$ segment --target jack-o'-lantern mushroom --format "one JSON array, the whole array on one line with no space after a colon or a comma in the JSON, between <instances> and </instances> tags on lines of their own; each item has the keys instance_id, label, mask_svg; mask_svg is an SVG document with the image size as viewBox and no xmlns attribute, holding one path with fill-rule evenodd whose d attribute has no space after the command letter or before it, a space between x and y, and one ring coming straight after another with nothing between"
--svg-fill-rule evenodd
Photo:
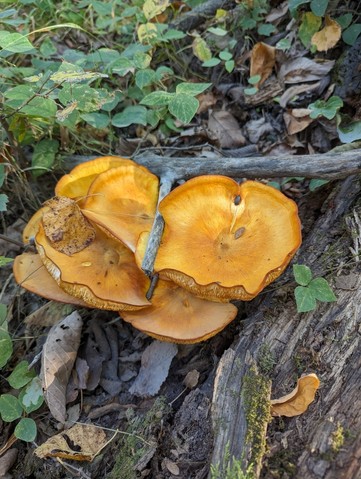
<instances>
[{"instance_id":1,"label":"jack-o'-lantern mushroom","mask_svg":"<svg viewBox=\"0 0 361 479\"><path fill-rule=\"evenodd\" d=\"M113 236L121 241L134 252L140 234L151 229L157 205L159 184L158 178L145 168L139 165L133 164L110 169L97 177L93 182L88 190L87 197L82 207L82 212L86 217Z\"/></svg>"},{"instance_id":2,"label":"jack-o'-lantern mushroom","mask_svg":"<svg viewBox=\"0 0 361 479\"><path fill-rule=\"evenodd\" d=\"M16 282L21 286L27 290L38 295L50 300L77 305L84 307L91 307L81 299L72 296L62 290L46 269L41 259L39 254L33 253L23 253L15 258L13 267L13 271Z\"/></svg>"},{"instance_id":3,"label":"jack-o'-lantern mushroom","mask_svg":"<svg viewBox=\"0 0 361 479\"><path fill-rule=\"evenodd\" d=\"M165 221L165 229L155 262L155 271L159 272L161 277L169 279L200 297L216 301L228 301L232 299L251 300L266 286L282 273L301 244L301 229L296 204L276 189L255 181L246 181L240 185L230 178L215 175L195 177L175 189L161 201L159 209Z\"/></svg>"},{"instance_id":4,"label":"jack-o'-lantern mushroom","mask_svg":"<svg viewBox=\"0 0 361 479\"><path fill-rule=\"evenodd\" d=\"M73 168L70 173L63 176L58 182L55 188L55 196L65 196L71 198L80 198L79 203L78 203L80 207L84 201L90 186L96 177L107 170L121 166L125 166L136 165L132 160L114 156L107 156L105 157L100 157L80 164Z\"/></svg>"},{"instance_id":5,"label":"jack-o'-lantern mushroom","mask_svg":"<svg viewBox=\"0 0 361 479\"><path fill-rule=\"evenodd\" d=\"M180 343L193 343L205 340L213 336L223 329L236 317L237 309L233 304L208 301L197 297L191 293L170 281L159 280L151 300L152 305L141 310L119 312L122 318L136 328L157 339Z\"/></svg>"},{"instance_id":6,"label":"jack-o'-lantern mushroom","mask_svg":"<svg viewBox=\"0 0 361 479\"><path fill-rule=\"evenodd\" d=\"M149 280L137 267L135 263L134 254L120 242L110 237L95 226L95 236L91 243L81 250L69 255L56 250L45 233L43 224L41 223L35 238L36 247L43 263L48 271L62 289L71 295L81 299L93 307L112 310L135 310L151 305L146 299L146 293L149 287Z\"/></svg>"}]
</instances>

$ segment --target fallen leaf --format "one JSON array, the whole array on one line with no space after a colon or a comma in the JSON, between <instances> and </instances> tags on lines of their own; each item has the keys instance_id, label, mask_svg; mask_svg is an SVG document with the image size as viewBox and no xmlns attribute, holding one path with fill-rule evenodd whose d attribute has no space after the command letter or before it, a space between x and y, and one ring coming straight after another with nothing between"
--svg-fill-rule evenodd
<instances>
[{"instance_id":1,"label":"fallen leaf","mask_svg":"<svg viewBox=\"0 0 361 479\"><path fill-rule=\"evenodd\" d=\"M316 46L317 51L326 51L332 48L337 44L341 37L342 30L340 25L336 21L332 19L326 14L325 21L325 27L321 30L313 35L311 40L312 44Z\"/></svg>"},{"instance_id":2,"label":"fallen leaf","mask_svg":"<svg viewBox=\"0 0 361 479\"><path fill-rule=\"evenodd\" d=\"M259 42L254 45L251 52L250 67L250 76L253 77L259 74L261 78L256 86L262 85L265 81L271 74L275 63L275 57L276 49L262 42Z\"/></svg>"},{"instance_id":3,"label":"fallen leaf","mask_svg":"<svg viewBox=\"0 0 361 479\"><path fill-rule=\"evenodd\" d=\"M91 462L107 443L107 438L103 429L92 425L84 424L76 424L71 428L56 435L50 438L40 446L36 448L34 452L39 458L54 457L80 461L87 461Z\"/></svg>"},{"instance_id":4,"label":"fallen leaf","mask_svg":"<svg viewBox=\"0 0 361 479\"><path fill-rule=\"evenodd\" d=\"M55 197L45 203L48 208L44 211L42 219L45 234L54 249L67 255L71 255L84 249L95 239L95 230L82 213L79 207L75 201L66 197Z\"/></svg>"},{"instance_id":5,"label":"fallen leaf","mask_svg":"<svg viewBox=\"0 0 361 479\"><path fill-rule=\"evenodd\" d=\"M167 458L165 458L163 462L164 462L164 466L166 467L169 472L175 476L178 476L180 472L178 465L174 462Z\"/></svg>"},{"instance_id":6,"label":"fallen leaf","mask_svg":"<svg viewBox=\"0 0 361 479\"><path fill-rule=\"evenodd\" d=\"M29 315L25 319L25 323L29 328L38 327L50 327L56 324L66 315L71 313L73 306L66 304L50 301ZM49 274L49 282L51 278L52 279Z\"/></svg>"},{"instance_id":7,"label":"fallen leaf","mask_svg":"<svg viewBox=\"0 0 361 479\"><path fill-rule=\"evenodd\" d=\"M281 96L279 100L279 103L281 107L285 108L288 102L295 98L298 95L305 92L310 92L318 88L319 88L321 82L320 81L312 84L306 83L302 83L298 85L295 85L287 89Z\"/></svg>"},{"instance_id":8,"label":"fallen leaf","mask_svg":"<svg viewBox=\"0 0 361 479\"><path fill-rule=\"evenodd\" d=\"M56 420L63 424L66 418L66 390L68 381L77 355L77 351L79 346L82 327L82 319L77 312L73 312L59 323L51 328L49 332L43 348L41 375L45 399L52 414Z\"/></svg>"},{"instance_id":9,"label":"fallen leaf","mask_svg":"<svg viewBox=\"0 0 361 479\"><path fill-rule=\"evenodd\" d=\"M302 131L310 125L314 120L309 117L310 110L306 109L292 109L291 111L285 112L283 116L286 126L288 134L292 135Z\"/></svg>"},{"instance_id":10,"label":"fallen leaf","mask_svg":"<svg viewBox=\"0 0 361 479\"><path fill-rule=\"evenodd\" d=\"M236 148L244 145L246 141L243 135L240 127L236 119L230 112L221 110L211 113L208 124L208 128L218 139L221 148Z\"/></svg>"},{"instance_id":11,"label":"fallen leaf","mask_svg":"<svg viewBox=\"0 0 361 479\"><path fill-rule=\"evenodd\" d=\"M312 60L306 57L298 57L287 61L283 62L280 68L278 78L285 83L296 83L316 81L322 79L330 72L336 61L318 59Z\"/></svg>"},{"instance_id":12,"label":"fallen leaf","mask_svg":"<svg viewBox=\"0 0 361 479\"><path fill-rule=\"evenodd\" d=\"M319 388L320 382L316 374L311 373L307 375L303 376L298 379L296 388L291 393L280 398L279 399L271 400L271 412L272 416L284 416L291 417L299 415L305 412L310 404L310 403L314 401L316 391Z\"/></svg>"},{"instance_id":13,"label":"fallen leaf","mask_svg":"<svg viewBox=\"0 0 361 479\"><path fill-rule=\"evenodd\" d=\"M130 389L129 392L138 396L146 397L153 396L158 392L161 386L167 377L170 365L173 358L177 353L178 349L176 344L158 341L154 341L143 351L141 362L141 367L138 375Z\"/></svg>"},{"instance_id":14,"label":"fallen leaf","mask_svg":"<svg viewBox=\"0 0 361 479\"><path fill-rule=\"evenodd\" d=\"M246 133L250 142L254 144L258 144L262 136L266 135L266 134L275 132L273 126L262 117L256 120L251 120L246 123L244 127Z\"/></svg>"}]
</instances>

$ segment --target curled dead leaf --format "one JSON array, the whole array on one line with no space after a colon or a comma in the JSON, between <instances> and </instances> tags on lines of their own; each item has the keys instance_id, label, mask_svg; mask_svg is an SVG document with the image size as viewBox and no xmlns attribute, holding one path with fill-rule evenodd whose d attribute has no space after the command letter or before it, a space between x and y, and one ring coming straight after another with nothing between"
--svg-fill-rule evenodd
<instances>
[{"instance_id":1,"label":"curled dead leaf","mask_svg":"<svg viewBox=\"0 0 361 479\"><path fill-rule=\"evenodd\" d=\"M70 460L83 461L87 461L91 462L107 443L107 437L103 429L93 425L83 424L77 424L70 428L50 438L40 446L36 448L34 452L39 458L54 457L62 458Z\"/></svg>"},{"instance_id":2,"label":"curled dead leaf","mask_svg":"<svg viewBox=\"0 0 361 479\"><path fill-rule=\"evenodd\" d=\"M342 30L340 25L336 21L332 19L326 14L325 21L325 27L318 32L313 35L311 40L312 44L316 46L317 51L326 51L336 46L341 37Z\"/></svg>"},{"instance_id":3,"label":"curled dead leaf","mask_svg":"<svg viewBox=\"0 0 361 479\"><path fill-rule=\"evenodd\" d=\"M82 213L79 207L75 201L66 197L55 197L45 203L48 208L43 212L42 220L45 234L54 249L69 256L86 248L95 238L95 230Z\"/></svg>"},{"instance_id":4,"label":"curled dead leaf","mask_svg":"<svg viewBox=\"0 0 361 479\"><path fill-rule=\"evenodd\" d=\"M278 399L271 400L271 412L272 416L282 416L293 417L301 414L305 412L310 404L314 401L316 391L319 388L320 382L316 374L312 373L307 375L303 376L298 379L296 388L290 393Z\"/></svg>"},{"instance_id":5,"label":"curled dead leaf","mask_svg":"<svg viewBox=\"0 0 361 479\"><path fill-rule=\"evenodd\" d=\"M310 110L301 108L299 109L293 109L286 112L283 115L287 130L288 134L292 135L302 131L310 125L314 120L309 117Z\"/></svg>"},{"instance_id":6,"label":"curled dead leaf","mask_svg":"<svg viewBox=\"0 0 361 479\"><path fill-rule=\"evenodd\" d=\"M209 118L208 128L218 139L221 148L237 148L244 145L246 141L243 135L240 127L235 117L228 111L221 110L213 112L212 113Z\"/></svg>"},{"instance_id":7,"label":"curled dead leaf","mask_svg":"<svg viewBox=\"0 0 361 479\"><path fill-rule=\"evenodd\" d=\"M263 84L267 78L271 75L273 68L275 64L275 59L276 49L262 42L257 42L254 46L251 53L250 70L250 76L252 77L258 75L261 77L257 85Z\"/></svg>"}]
</instances>

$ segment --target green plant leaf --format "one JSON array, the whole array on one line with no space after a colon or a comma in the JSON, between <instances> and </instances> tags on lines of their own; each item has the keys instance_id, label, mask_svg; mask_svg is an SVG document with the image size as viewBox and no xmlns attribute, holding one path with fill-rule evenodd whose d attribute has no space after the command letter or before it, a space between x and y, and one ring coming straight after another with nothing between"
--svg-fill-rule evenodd
<instances>
[{"instance_id":1,"label":"green plant leaf","mask_svg":"<svg viewBox=\"0 0 361 479\"><path fill-rule=\"evenodd\" d=\"M37 433L37 428L36 424L34 420L30 418L22 418L16 426L14 430L14 434L17 438L26 442L31 442L35 440Z\"/></svg>"},{"instance_id":2,"label":"green plant leaf","mask_svg":"<svg viewBox=\"0 0 361 479\"><path fill-rule=\"evenodd\" d=\"M4 165L1 165L0 163L0 188L1 188L4 182L5 178L5 169Z\"/></svg>"},{"instance_id":3,"label":"green plant leaf","mask_svg":"<svg viewBox=\"0 0 361 479\"><path fill-rule=\"evenodd\" d=\"M168 105L169 111L172 115L185 124L189 123L197 112L199 105L199 101L191 95L184 93L177 93L171 100Z\"/></svg>"},{"instance_id":4,"label":"green plant leaf","mask_svg":"<svg viewBox=\"0 0 361 479\"><path fill-rule=\"evenodd\" d=\"M186 35L185 33L179 30L170 28L169 29L165 31L161 38L165 41L171 41L183 39Z\"/></svg>"},{"instance_id":5,"label":"green plant leaf","mask_svg":"<svg viewBox=\"0 0 361 479\"><path fill-rule=\"evenodd\" d=\"M7 307L5 304L1 304L0 302L0 327L3 331L7 331L7 325L6 321L7 313ZM0 258L4 258L2 257L0 256Z\"/></svg>"},{"instance_id":6,"label":"green plant leaf","mask_svg":"<svg viewBox=\"0 0 361 479\"><path fill-rule=\"evenodd\" d=\"M291 43L289 39L285 38L277 42L276 46L276 50L277 49L284 51L287 50L291 47Z\"/></svg>"},{"instance_id":7,"label":"green plant leaf","mask_svg":"<svg viewBox=\"0 0 361 479\"><path fill-rule=\"evenodd\" d=\"M11 422L21 417L23 410L21 405L18 399L14 396L10 394L4 394L0 396L0 414L4 422Z\"/></svg>"},{"instance_id":8,"label":"green plant leaf","mask_svg":"<svg viewBox=\"0 0 361 479\"><path fill-rule=\"evenodd\" d=\"M341 98L337 96L332 96L326 101L322 100L318 100L315 102L310 104L308 107L311 111L310 118L316 119L320 116L323 116L329 120L333 119L336 115L339 109L343 106L343 102Z\"/></svg>"},{"instance_id":9,"label":"green plant leaf","mask_svg":"<svg viewBox=\"0 0 361 479\"><path fill-rule=\"evenodd\" d=\"M2 256L0 256L0 267L1 267L14 261L14 258L9 258ZM1 202L1 194L0 196L0 204ZM1 212L1 208L0 210Z\"/></svg>"},{"instance_id":10,"label":"green plant leaf","mask_svg":"<svg viewBox=\"0 0 361 479\"><path fill-rule=\"evenodd\" d=\"M311 290L315 298L320 301L325 302L331 302L338 301L334 293L328 283L326 279L321 277L319 277L312 280L311 281L308 286Z\"/></svg>"},{"instance_id":11,"label":"green plant leaf","mask_svg":"<svg viewBox=\"0 0 361 479\"><path fill-rule=\"evenodd\" d=\"M329 180L320 179L316 179L314 178L310 180L309 187L310 191L314 191L320 187L330 182L329 181Z\"/></svg>"},{"instance_id":12,"label":"green plant leaf","mask_svg":"<svg viewBox=\"0 0 361 479\"><path fill-rule=\"evenodd\" d=\"M310 0L289 0L288 5L288 7L292 16L295 16L297 12L297 10L299 6L310 2Z\"/></svg>"},{"instance_id":13,"label":"green plant leaf","mask_svg":"<svg viewBox=\"0 0 361 479\"><path fill-rule=\"evenodd\" d=\"M15 368L7 379L8 382L12 388L16 389L20 389L31 381L36 375L34 370L29 370L29 363L24 360L19 363Z\"/></svg>"},{"instance_id":14,"label":"green plant leaf","mask_svg":"<svg viewBox=\"0 0 361 479\"><path fill-rule=\"evenodd\" d=\"M9 200L8 196L6 194L2 194L1 192L0 197L0 212L3 212L7 210L7 204ZM1 267L1 262L0 265Z\"/></svg>"},{"instance_id":15,"label":"green plant leaf","mask_svg":"<svg viewBox=\"0 0 361 479\"><path fill-rule=\"evenodd\" d=\"M156 91L147 95L142 99L140 103L144 105L151 106L156 106L156 107L168 105L170 101L174 96L174 94L163 91Z\"/></svg>"},{"instance_id":16,"label":"green plant leaf","mask_svg":"<svg viewBox=\"0 0 361 479\"><path fill-rule=\"evenodd\" d=\"M313 294L313 291L308 287L300 286L296 286L294 293L296 301L297 311L298 313L307 312L314 310L316 306L316 300Z\"/></svg>"},{"instance_id":17,"label":"green plant leaf","mask_svg":"<svg viewBox=\"0 0 361 479\"><path fill-rule=\"evenodd\" d=\"M345 29L351 24L352 20L352 13L347 13L343 15L342 15L339 17L335 18L335 19L342 29Z\"/></svg>"},{"instance_id":18,"label":"green plant leaf","mask_svg":"<svg viewBox=\"0 0 361 479\"><path fill-rule=\"evenodd\" d=\"M248 83L252 85L256 85L261 79L261 75L255 75L251 76L248 80Z\"/></svg>"},{"instance_id":19,"label":"green plant leaf","mask_svg":"<svg viewBox=\"0 0 361 479\"><path fill-rule=\"evenodd\" d=\"M58 71L50 76L50 80L51 80L55 83L61 83L65 82L70 83L78 83L84 81L93 81L99 78L107 78L108 75L97 72L83 72L85 71L80 72Z\"/></svg>"},{"instance_id":20,"label":"green plant leaf","mask_svg":"<svg viewBox=\"0 0 361 479\"><path fill-rule=\"evenodd\" d=\"M210 48L205 40L201 37L196 37L193 41L192 45L192 49L194 54L199 60L203 62L208 61L212 58L212 53Z\"/></svg>"},{"instance_id":21,"label":"green plant leaf","mask_svg":"<svg viewBox=\"0 0 361 479\"><path fill-rule=\"evenodd\" d=\"M204 61L202 64L203 67L212 67L216 66L221 63L221 60L219 58L213 57L208 60Z\"/></svg>"},{"instance_id":22,"label":"green plant leaf","mask_svg":"<svg viewBox=\"0 0 361 479\"><path fill-rule=\"evenodd\" d=\"M49 98L45 98L40 96L34 98L27 104L21 108L20 112L25 115L30 116L39 117L49 119L55 117L57 110L57 106L54 100Z\"/></svg>"},{"instance_id":23,"label":"green plant leaf","mask_svg":"<svg viewBox=\"0 0 361 479\"><path fill-rule=\"evenodd\" d=\"M323 17L324 16L328 6L329 0L312 0L311 3L311 9L314 15L321 17Z\"/></svg>"},{"instance_id":24,"label":"green plant leaf","mask_svg":"<svg viewBox=\"0 0 361 479\"><path fill-rule=\"evenodd\" d=\"M27 37L22 35L18 33L10 33L6 31L0 31L0 48L1 48L12 53L23 53L28 52L34 49L34 47L28 39Z\"/></svg>"},{"instance_id":25,"label":"green plant leaf","mask_svg":"<svg viewBox=\"0 0 361 479\"><path fill-rule=\"evenodd\" d=\"M22 406L26 413L30 413L40 408L44 401L44 397L43 394L41 381L39 377L34 377L20 392L19 396L19 400Z\"/></svg>"},{"instance_id":26,"label":"green plant leaf","mask_svg":"<svg viewBox=\"0 0 361 479\"><path fill-rule=\"evenodd\" d=\"M149 86L154 82L156 78L156 74L154 70L148 69L144 69L136 72L135 79L136 85L141 89L142 89L147 86Z\"/></svg>"},{"instance_id":27,"label":"green plant leaf","mask_svg":"<svg viewBox=\"0 0 361 479\"><path fill-rule=\"evenodd\" d=\"M224 36L228 34L227 30L224 29L219 27L211 27L207 29L207 31L217 36Z\"/></svg>"},{"instance_id":28,"label":"green plant leaf","mask_svg":"<svg viewBox=\"0 0 361 479\"><path fill-rule=\"evenodd\" d=\"M130 106L125 108L122 112L115 115L112 120L112 125L119 128L129 127L132 124L140 124L145 126L147 123L147 110L144 106L136 105L134 106Z\"/></svg>"},{"instance_id":29,"label":"green plant leaf","mask_svg":"<svg viewBox=\"0 0 361 479\"><path fill-rule=\"evenodd\" d=\"M112 64L112 73L114 73L122 77L127 75L129 73L134 73L135 69L135 65L134 64L130 59L122 57L123 58L120 58Z\"/></svg>"},{"instance_id":30,"label":"green plant leaf","mask_svg":"<svg viewBox=\"0 0 361 479\"><path fill-rule=\"evenodd\" d=\"M151 62L152 58L149 54L139 51L134 54L133 59L134 66L139 69L144 69L148 68Z\"/></svg>"},{"instance_id":31,"label":"green plant leaf","mask_svg":"<svg viewBox=\"0 0 361 479\"><path fill-rule=\"evenodd\" d=\"M220 58L224 61L228 61L232 59L232 53L228 52L230 51L224 50L219 53L219 58Z\"/></svg>"},{"instance_id":32,"label":"green plant leaf","mask_svg":"<svg viewBox=\"0 0 361 479\"><path fill-rule=\"evenodd\" d=\"M272 24L268 23L267 25L266 23L258 26L257 31L258 34L264 36L269 36L276 31L276 27Z\"/></svg>"},{"instance_id":33,"label":"green plant leaf","mask_svg":"<svg viewBox=\"0 0 361 479\"><path fill-rule=\"evenodd\" d=\"M357 140L361 140L361 121L355 121L357 122L352 122L346 125L344 125L338 124L337 129L338 134L341 142L344 143L351 143Z\"/></svg>"},{"instance_id":34,"label":"green plant leaf","mask_svg":"<svg viewBox=\"0 0 361 479\"><path fill-rule=\"evenodd\" d=\"M310 282L312 278L312 273L309 267L305 265L301 265L295 264L293 266L293 273L296 281L299 285L303 286L307 286Z\"/></svg>"},{"instance_id":35,"label":"green plant leaf","mask_svg":"<svg viewBox=\"0 0 361 479\"><path fill-rule=\"evenodd\" d=\"M4 329L0 329L0 368L4 367L7 363L11 356L13 351L13 344L10 335Z\"/></svg>"},{"instance_id":36,"label":"green plant leaf","mask_svg":"<svg viewBox=\"0 0 361 479\"><path fill-rule=\"evenodd\" d=\"M229 60L225 62L225 68L228 73L231 73L233 70L235 66L235 63L233 59L231 60Z\"/></svg>"},{"instance_id":37,"label":"green plant leaf","mask_svg":"<svg viewBox=\"0 0 361 479\"><path fill-rule=\"evenodd\" d=\"M311 44L311 40L314 34L319 31L320 27L321 27L322 21L321 17L317 16L311 12L305 12L302 17L302 21L298 31L298 35L300 39L304 46L308 48Z\"/></svg>"},{"instance_id":38,"label":"green plant leaf","mask_svg":"<svg viewBox=\"0 0 361 479\"><path fill-rule=\"evenodd\" d=\"M108 115L104 113L96 112L92 112L90 113L84 113L80 115L80 118L93 127L99 129L103 129L107 127L110 123L110 119Z\"/></svg>"},{"instance_id":39,"label":"green plant leaf","mask_svg":"<svg viewBox=\"0 0 361 479\"><path fill-rule=\"evenodd\" d=\"M212 86L212 83L192 83L182 82L184 83L179 83L176 88L176 95L183 93L187 95L196 96L203 92L204 91L211 86Z\"/></svg>"},{"instance_id":40,"label":"green plant leaf","mask_svg":"<svg viewBox=\"0 0 361 479\"><path fill-rule=\"evenodd\" d=\"M46 172L53 166L55 159L56 154L59 148L59 143L57 140L45 139L35 145L32 157L32 166L34 169L33 173L35 177L42 175Z\"/></svg>"},{"instance_id":41,"label":"green plant leaf","mask_svg":"<svg viewBox=\"0 0 361 479\"><path fill-rule=\"evenodd\" d=\"M355 23L347 28L342 34L342 38L345 43L351 46L355 43L357 39L361 32L361 23Z\"/></svg>"},{"instance_id":42,"label":"green plant leaf","mask_svg":"<svg viewBox=\"0 0 361 479\"><path fill-rule=\"evenodd\" d=\"M247 95L251 96L252 95L256 94L258 92L258 88L256 87L248 87L250 88L245 88L244 90L244 94Z\"/></svg>"}]
</instances>

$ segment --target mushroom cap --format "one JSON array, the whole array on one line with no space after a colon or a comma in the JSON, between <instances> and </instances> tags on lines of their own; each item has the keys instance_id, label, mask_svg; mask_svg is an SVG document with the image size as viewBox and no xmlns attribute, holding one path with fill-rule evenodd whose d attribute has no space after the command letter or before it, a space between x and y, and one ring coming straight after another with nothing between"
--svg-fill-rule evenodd
<instances>
[{"instance_id":1,"label":"mushroom cap","mask_svg":"<svg viewBox=\"0 0 361 479\"><path fill-rule=\"evenodd\" d=\"M170 279L198 296L216 301L227 301L231 299L251 300L267 285L281 274L301 244L301 228L296 204L276 189L254 181L247 181L240 185L230 178L215 175L197 177L176 188L160 202L159 210L165 221L165 228L161 244L155 262L155 271L160 272L161 276Z\"/></svg>"},{"instance_id":2,"label":"mushroom cap","mask_svg":"<svg viewBox=\"0 0 361 479\"><path fill-rule=\"evenodd\" d=\"M84 249L70 256L60 252L54 249L45 234L42 223L35 238L37 249L45 266L60 287L69 294L83 300L94 307L101 309L120 310L126 309L131 310L139 309L150 305L145 296L149 286L149 280L136 266L133 253L121 243L108 236L98 228L95 228L95 239Z\"/></svg>"},{"instance_id":3,"label":"mushroom cap","mask_svg":"<svg viewBox=\"0 0 361 479\"><path fill-rule=\"evenodd\" d=\"M90 186L94 179L100 174L112 168L124 165L134 165L135 163L131 160L113 156L107 156L101 157L80 164L73 168L70 173L63 176L58 182L55 188L55 192L56 196L65 196L71 198L78 198L85 197L87 194Z\"/></svg>"},{"instance_id":4,"label":"mushroom cap","mask_svg":"<svg viewBox=\"0 0 361 479\"><path fill-rule=\"evenodd\" d=\"M23 253L15 258L13 266L13 271L16 282L21 286L31 292L48 299L60 302L78 305L84 307L91 307L81 299L72 296L62 290L46 269L39 255L35 253Z\"/></svg>"},{"instance_id":5,"label":"mushroom cap","mask_svg":"<svg viewBox=\"0 0 361 479\"><path fill-rule=\"evenodd\" d=\"M39 225L42 219L43 213L49 209L45 206L36 211L26 225L23 231L22 238L25 245L29 243L31 239L35 237L39 229Z\"/></svg>"},{"instance_id":6,"label":"mushroom cap","mask_svg":"<svg viewBox=\"0 0 361 479\"><path fill-rule=\"evenodd\" d=\"M151 336L161 340L182 343L194 343L208 339L226 327L237 316L237 309L232 303L225 303L213 302L199 298L172 282L159 280L151 300L152 305L139 311L125 311L120 313L122 318L136 328Z\"/></svg>"},{"instance_id":7,"label":"mushroom cap","mask_svg":"<svg viewBox=\"0 0 361 479\"><path fill-rule=\"evenodd\" d=\"M122 242L134 252L140 234L144 231L150 231L154 219L158 198L159 179L144 167L133 164L111 169L101 174L93 181L82 209L83 214L90 220Z\"/></svg>"}]
</instances>

